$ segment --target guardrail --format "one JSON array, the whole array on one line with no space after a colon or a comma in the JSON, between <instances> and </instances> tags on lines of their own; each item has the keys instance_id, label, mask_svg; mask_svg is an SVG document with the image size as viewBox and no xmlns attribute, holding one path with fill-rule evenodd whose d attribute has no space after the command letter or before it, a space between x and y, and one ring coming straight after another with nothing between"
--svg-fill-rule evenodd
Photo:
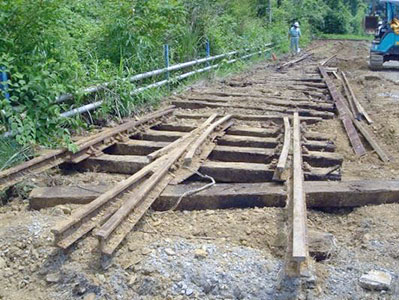
<instances>
[{"instance_id":1,"label":"guardrail","mask_svg":"<svg viewBox=\"0 0 399 300\"><path fill-rule=\"evenodd\" d=\"M228 53L210 57L195 60L188 62L175 65L165 68L156 70L141 74L136 75L127 79L122 80L133 82L154 76L173 71L179 70L203 63L208 62L238 54L240 51L233 51ZM144 91L149 89L163 86L172 81L178 81L187 78L196 74L212 70L220 66L220 64L216 64L177 76L171 79L170 78L157 82L144 87L138 88L131 92L131 96L136 95ZM61 114L62 117L70 117L79 114L91 111L101 106L104 101L102 100L62 113ZM265 48L265 49L236 58L227 61L226 64L231 64L241 59L246 59L261 53L269 52L273 48ZM91 93L100 91L117 82L115 81L114 81L86 89L82 92ZM271 46L273 44L266 44L265 47ZM67 97L73 97L71 94Z\"/></svg>"},{"instance_id":2,"label":"guardrail","mask_svg":"<svg viewBox=\"0 0 399 300\"><path fill-rule=\"evenodd\" d=\"M136 95L144 91L149 89L163 86L171 82L179 81L194 75L212 70L221 66L221 63L210 65L210 62L220 59L229 58L242 52L238 50L213 56L210 56L210 50L209 43L207 43L206 51L207 57L194 60L187 62L169 66L169 47L165 47L165 59L166 67L161 69L154 70L122 79L122 82L131 82L131 83L145 79L167 73L166 79L158 82L156 82L144 87L138 88L131 92L131 96ZM64 112L59 115L62 117L70 117L91 111L99 107L103 104L104 100L103 100L88 104L87 104L77 108ZM89 87L78 92L82 94L92 94L103 90L110 87L118 82L116 79L105 83ZM264 45L264 49L229 60L224 63L231 64L240 60L246 59L259 54L259 55L272 50L272 44L270 43ZM207 67L196 70L170 78L168 73L175 71L180 70L194 66L199 65L207 62ZM71 100L75 97L71 94L65 94L58 97L55 102L58 103ZM10 131L3 134L2 137L8 137L14 135ZM245 49L244 52L248 52L254 49Z\"/></svg>"}]
</instances>

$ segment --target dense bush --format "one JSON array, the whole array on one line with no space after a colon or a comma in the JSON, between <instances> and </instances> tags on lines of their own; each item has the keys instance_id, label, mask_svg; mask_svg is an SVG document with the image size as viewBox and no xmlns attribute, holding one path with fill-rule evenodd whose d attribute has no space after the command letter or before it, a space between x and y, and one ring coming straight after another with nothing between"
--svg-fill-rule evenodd
<instances>
[{"instance_id":1,"label":"dense bush","mask_svg":"<svg viewBox=\"0 0 399 300\"><path fill-rule=\"evenodd\" d=\"M204 55L204 45L207 38L211 42L213 55L233 49L256 47L271 41L282 51L288 50L287 31L291 21L298 20L302 23L303 41L309 40L310 33L318 31L333 32L357 32L365 6L355 0L281 0L277 9L277 0L272 0L273 22L269 25L267 16L268 0L262 0L82 0L78 1L58 0L1 0L0 8L0 66L4 66L10 75L9 90L12 96L9 103L1 96L0 109L4 111L0 127L3 131L11 129L17 133L17 141L22 144L37 143L52 146L62 143L69 144L69 129L82 126L78 119L59 119L60 111L70 108L70 104L55 104L56 97L67 92L73 93L81 88L112 79L124 77L163 66L162 47L166 42L171 46L171 62L181 62ZM138 102L129 96L132 85L117 83L115 89L101 96L106 100L102 111L122 115L129 114ZM81 104L84 98L76 94L75 105Z\"/></svg>"}]
</instances>

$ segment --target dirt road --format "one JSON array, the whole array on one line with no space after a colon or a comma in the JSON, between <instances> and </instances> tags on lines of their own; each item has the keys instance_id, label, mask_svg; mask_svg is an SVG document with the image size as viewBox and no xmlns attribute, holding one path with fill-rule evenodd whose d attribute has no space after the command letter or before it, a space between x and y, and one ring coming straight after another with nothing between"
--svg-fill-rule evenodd
<instances>
[{"instance_id":1,"label":"dirt road","mask_svg":"<svg viewBox=\"0 0 399 300\"><path fill-rule=\"evenodd\" d=\"M304 299L398 299L399 241L399 204L394 204L328 211L308 210L308 229L332 233L334 241L329 258L315 263L316 282L306 287L297 296L294 281L292 290L281 288L279 282L285 251L285 212L283 208L257 208L214 210L149 212L127 237L123 244L112 259L100 258L96 245L98 240L89 236L65 252L54 247L54 238L50 230L55 224L68 217L79 205L66 204L37 211L30 209L26 193L10 196L10 202L0 208L0 299L291 299L297 297ZM285 79L316 72L313 64L337 53L336 58L329 63L330 68L336 66L345 71L358 98L375 122L369 127L394 160L384 165L370 148L366 155L360 158L355 155L339 119L333 118L307 127L312 130L323 134L335 142L337 153L343 155L342 180L378 178L399 179L399 151L397 144L399 133L399 90L395 65L380 72L368 71L368 43L360 41L316 41L311 46L312 59L305 61L279 72L272 63L259 63L246 72L229 78L199 83L183 93L165 100L165 105L172 101L223 91L249 93L257 89L269 97L282 98L303 97L303 91L296 90ZM82 173L54 170L25 183L26 188L36 186L114 184L127 176L93 172ZM391 274L394 281L389 291L369 291L358 285L359 277L371 270L381 270ZM198 108L195 113L219 112L225 114L233 108ZM255 102L243 102L242 105L260 105ZM234 108L234 113L241 113L240 108ZM241 121L239 125L246 125L246 121Z\"/></svg>"}]
</instances>

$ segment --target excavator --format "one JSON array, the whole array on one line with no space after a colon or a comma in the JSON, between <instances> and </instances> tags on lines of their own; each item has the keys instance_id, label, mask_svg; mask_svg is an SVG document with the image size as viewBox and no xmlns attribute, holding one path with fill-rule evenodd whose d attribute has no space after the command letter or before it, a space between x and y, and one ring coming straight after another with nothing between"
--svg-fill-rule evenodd
<instances>
[{"instance_id":1,"label":"excavator","mask_svg":"<svg viewBox=\"0 0 399 300\"><path fill-rule=\"evenodd\" d=\"M370 6L370 15L365 17L365 29L367 33L374 33L375 37L370 48L370 57L369 66L371 70L382 70L384 62L391 61L399 61L399 18L399 0L380 0L378 4L374 2Z\"/></svg>"}]
</instances>

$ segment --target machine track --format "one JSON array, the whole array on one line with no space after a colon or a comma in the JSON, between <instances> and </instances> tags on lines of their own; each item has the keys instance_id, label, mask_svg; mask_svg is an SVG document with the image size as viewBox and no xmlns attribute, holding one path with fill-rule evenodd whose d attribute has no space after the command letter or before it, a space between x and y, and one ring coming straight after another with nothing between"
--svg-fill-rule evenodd
<instances>
[{"instance_id":1,"label":"machine track","mask_svg":"<svg viewBox=\"0 0 399 300\"><path fill-rule=\"evenodd\" d=\"M384 59L382 55L371 53L370 52L370 56L369 65L370 69L375 71L382 70L383 68Z\"/></svg>"}]
</instances>

